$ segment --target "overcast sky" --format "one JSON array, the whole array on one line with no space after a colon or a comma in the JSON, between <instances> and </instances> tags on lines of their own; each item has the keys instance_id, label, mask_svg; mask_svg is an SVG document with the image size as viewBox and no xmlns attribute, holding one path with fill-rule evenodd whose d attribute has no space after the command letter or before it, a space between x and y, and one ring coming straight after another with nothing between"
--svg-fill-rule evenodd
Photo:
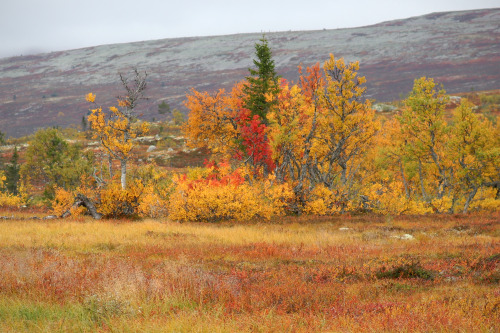
<instances>
[{"instance_id":1,"label":"overcast sky","mask_svg":"<svg viewBox=\"0 0 500 333\"><path fill-rule=\"evenodd\" d=\"M88 0L0 0L0 57L4 57L70 49L107 44L178 37L234 34L239 33L331 29L369 25L389 20L411 17L435 12L500 7L500 0L342 0L289 0L285 1L269 0Z\"/></svg>"}]
</instances>

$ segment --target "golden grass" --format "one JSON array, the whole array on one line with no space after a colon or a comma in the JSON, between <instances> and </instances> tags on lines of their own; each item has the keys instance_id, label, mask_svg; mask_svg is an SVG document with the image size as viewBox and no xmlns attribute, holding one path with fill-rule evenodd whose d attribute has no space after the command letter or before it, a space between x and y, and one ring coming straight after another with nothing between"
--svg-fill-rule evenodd
<instances>
[{"instance_id":1,"label":"golden grass","mask_svg":"<svg viewBox=\"0 0 500 333\"><path fill-rule=\"evenodd\" d=\"M165 221L147 220L135 222L105 221L96 221L86 218L77 222L70 220L12 220L0 221L0 227L4 230L0 235L0 242L6 246L47 246L77 250L92 248L97 244L109 243L117 246L124 245L146 245L164 243L165 238L182 238L183 242L224 244L229 245L241 245L261 242L277 244L296 244L323 246L352 244L368 240L377 244L400 244L398 237L408 233L417 238L418 243L433 243L436 238L446 237L447 242L460 242L464 240L464 235L469 235L471 231L451 230L455 225L460 224L463 218L457 222L452 219L444 221L431 221L419 224L413 223L415 227L403 221L391 222L363 222L338 219L311 224L299 223L276 224L265 221L249 224L227 223L222 224L182 223ZM479 234L466 238L475 242L489 242L498 237L498 224L488 235Z\"/></svg>"}]
</instances>

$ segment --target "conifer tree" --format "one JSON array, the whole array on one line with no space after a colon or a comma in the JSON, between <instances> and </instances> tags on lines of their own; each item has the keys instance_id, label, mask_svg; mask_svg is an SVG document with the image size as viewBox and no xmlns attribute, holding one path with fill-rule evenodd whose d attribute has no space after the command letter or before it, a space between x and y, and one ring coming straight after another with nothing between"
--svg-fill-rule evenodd
<instances>
[{"instance_id":1,"label":"conifer tree","mask_svg":"<svg viewBox=\"0 0 500 333\"><path fill-rule=\"evenodd\" d=\"M14 152L9 163L6 168L6 174L5 172L6 179L5 184L6 182L6 188L8 192L14 195L18 195L18 184L20 177L20 166L18 161L19 157L17 147L15 147Z\"/></svg>"},{"instance_id":2,"label":"conifer tree","mask_svg":"<svg viewBox=\"0 0 500 333\"><path fill-rule=\"evenodd\" d=\"M82 116L82 120L81 123L82 127L82 131L85 132L87 131L88 124L86 116Z\"/></svg>"},{"instance_id":3,"label":"conifer tree","mask_svg":"<svg viewBox=\"0 0 500 333\"><path fill-rule=\"evenodd\" d=\"M244 103L244 107L250 110L253 115L258 115L263 123L267 124L266 116L270 108L275 103L272 101L267 101L266 94L278 95L279 89L279 77L275 71L275 64L272 58L272 53L267 40L264 35L259 43L255 43L255 54L257 58L253 60L256 69L249 68L250 76L246 77L248 84L243 90L246 95Z\"/></svg>"},{"instance_id":4,"label":"conifer tree","mask_svg":"<svg viewBox=\"0 0 500 333\"><path fill-rule=\"evenodd\" d=\"M169 114L173 113L172 112L169 104L164 101L162 101L158 106L158 113L162 115Z\"/></svg>"}]
</instances>

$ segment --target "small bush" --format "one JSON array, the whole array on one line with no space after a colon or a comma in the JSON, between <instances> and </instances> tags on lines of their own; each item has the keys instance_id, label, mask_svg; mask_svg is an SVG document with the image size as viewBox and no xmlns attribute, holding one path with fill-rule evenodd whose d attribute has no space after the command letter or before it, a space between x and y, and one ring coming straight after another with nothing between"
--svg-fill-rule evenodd
<instances>
[{"instance_id":1,"label":"small bush","mask_svg":"<svg viewBox=\"0 0 500 333\"><path fill-rule=\"evenodd\" d=\"M176 189L170 199L169 213L171 219L183 221L215 221L231 219L247 220L257 217L268 219L274 216L284 215L288 201L292 199L293 193L287 184L275 184L272 176L262 181L254 181L251 185L245 181L245 171L240 169L232 170L228 164L212 165L207 169L196 168L191 170L187 175L180 176L175 179Z\"/></svg>"},{"instance_id":2,"label":"small bush","mask_svg":"<svg viewBox=\"0 0 500 333\"><path fill-rule=\"evenodd\" d=\"M376 277L380 279L405 279L418 278L428 280L433 280L434 276L433 272L422 267L418 261L409 261L393 267L387 270L385 267L380 270L376 273Z\"/></svg>"}]
</instances>

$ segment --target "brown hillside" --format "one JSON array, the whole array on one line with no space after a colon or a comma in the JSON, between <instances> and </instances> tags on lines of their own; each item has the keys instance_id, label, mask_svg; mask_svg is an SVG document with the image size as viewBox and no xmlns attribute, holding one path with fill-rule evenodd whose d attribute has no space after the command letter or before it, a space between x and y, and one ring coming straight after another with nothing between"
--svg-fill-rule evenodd
<instances>
[{"instance_id":1,"label":"brown hillside","mask_svg":"<svg viewBox=\"0 0 500 333\"><path fill-rule=\"evenodd\" d=\"M80 123L88 108L83 95L94 91L102 104L109 105L120 92L118 72L127 72L134 66L149 73L148 101L142 105L144 116L147 120L162 118L157 112L157 104L165 99L174 107L181 108L185 93L192 87L199 90L211 90L221 87L228 87L245 77L252 62L253 46L262 35L258 33L208 37L168 39L135 43L109 45L29 56L0 59L0 130L15 138L30 133L36 128L56 125L65 126L72 123ZM391 101L410 91L414 78L425 76L434 77L450 93L477 90L500 89L500 8L470 11L438 13L359 28L330 30L268 33L267 37L273 50L278 72L287 79L297 80L297 66L301 63L307 65L325 61L330 52L349 61L360 60L360 74L367 77L367 97L382 101Z\"/></svg>"}]
</instances>

